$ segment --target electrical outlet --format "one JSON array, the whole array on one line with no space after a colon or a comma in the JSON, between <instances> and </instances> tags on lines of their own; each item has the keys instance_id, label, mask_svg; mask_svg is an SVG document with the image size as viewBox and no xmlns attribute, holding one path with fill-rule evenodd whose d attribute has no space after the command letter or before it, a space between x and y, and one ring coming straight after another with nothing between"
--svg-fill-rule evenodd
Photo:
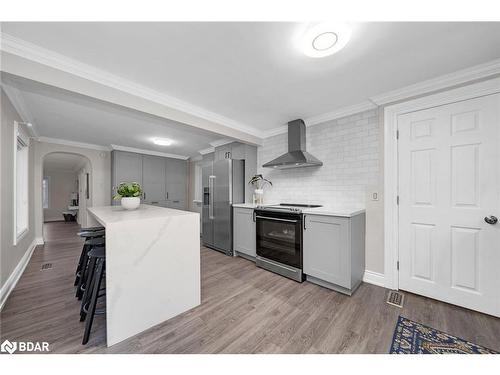
<instances>
[{"instance_id":1,"label":"electrical outlet","mask_svg":"<svg viewBox=\"0 0 500 375\"><path fill-rule=\"evenodd\" d=\"M379 200L378 193L379 192L372 192L372 199L373 201L377 201Z\"/></svg>"}]
</instances>

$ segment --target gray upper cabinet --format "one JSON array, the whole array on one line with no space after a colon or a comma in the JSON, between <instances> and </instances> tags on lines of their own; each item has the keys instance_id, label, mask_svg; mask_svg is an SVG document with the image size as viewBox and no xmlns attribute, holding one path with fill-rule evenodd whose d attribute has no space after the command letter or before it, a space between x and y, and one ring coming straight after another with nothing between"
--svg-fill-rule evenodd
<instances>
[{"instance_id":1,"label":"gray upper cabinet","mask_svg":"<svg viewBox=\"0 0 500 375\"><path fill-rule=\"evenodd\" d=\"M112 196L116 193L117 186L122 182L137 182L142 185L142 157L140 154L118 151L112 151ZM116 201L113 201L113 204L120 204Z\"/></svg>"},{"instance_id":2,"label":"gray upper cabinet","mask_svg":"<svg viewBox=\"0 0 500 375\"><path fill-rule=\"evenodd\" d=\"M156 156L143 155L142 159L143 167L143 183L142 185L144 193L144 202L151 204L162 204L162 201L166 200L166 181L165 158Z\"/></svg>"},{"instance_id":3,"label":"gray upper cabinet","mask_svg":"<svg viewBox=\"0 0 500 375\"><path fill-rule=\"evenodd\" d=\"M350 218L307 214L304 219L303 242L303 268L308 280L330 288L350 295L361 283L364 271L365 261L364 249L365 227L365 213Z\"/></svg>"},{"instance_id":4,"label":"gray upper cabinet","mask_svg":"<svg viewBox=\"0 0 500 375\"><path fill-rule=\"evenodd\" d=\"M119 151L112 151L112 186L114 188L121 182L139 182L143 188L145 197L143 196L144 203L179 209L186 209L186 202L188 179L187 166L187 161L183 160ZM115 204L120 204L114 200Z\"/></svg>"},{"instance_id":5,"label":"gray upper cabinet","mask_svg":"<svg viewBox=\"0 0 500 375\"><path fill-rule=\"evenodd\" d=\"M185 209L186 205L187 197L187 163L185 160L165 158L166 184L166 192L165 197L168 207L179 209Z\"/></svg>"},{"instance_id":6,"label":"gray upper cabinet","mask_svg":"<svg viewBox=\"0 0 500 375\"><path fill-rule=\"evenodd\" d=\"M225 159L245 160L245 202L252 202L253 188L248 183L253 176L257 173L257 147L255 146L245 144L238 142L232 142L232 143L216 147L214 154L214 160L217 161Z\"/></svg>"},{"instance_id":7,"label":"gray upper cabinet","mask_svg":"<svg viewBox=\"0 0 500 375\"><path fill-rule=\"evenodd\" d=\"M256 224L254 218L254 209L250 208L243 208L235 207L233 210L233 247L235 254L239 255L243 254L250 257L255 258L256 254Z\"/></svg>"},{"instance_id":8,"label":"gray upper cabinet","mask_svg":"<svg viewBox=\"0 0 500 375\"><path fill-rule=\"evenodd\" d=\"M231 144L227 144L222 146L218 146L215 150L215 161L218 161L226 159L231 159L232 157L232 148Z\"/></svg>"}]
</instances>

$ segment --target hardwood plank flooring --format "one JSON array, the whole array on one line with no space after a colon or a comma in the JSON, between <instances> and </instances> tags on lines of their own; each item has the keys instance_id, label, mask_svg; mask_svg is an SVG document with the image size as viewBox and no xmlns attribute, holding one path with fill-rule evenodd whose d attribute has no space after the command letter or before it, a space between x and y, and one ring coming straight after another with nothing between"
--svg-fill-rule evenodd
<instances>
[{"instance_id":1,"label":"hardwood plank flooring","mask_svg":"<svg viewBox=\"0 0 500 375\"><path fill-rule=\"evenodd\" d=\"M107 349L105 333L105 316L96 316L90 340L86 346L81 345L83 326L79 321L79 303L74 297L74 269L84 242L75 234L79 228L76 223L55 222L44 224L46 244L37 248L22 277L6 303L0 315L1 340L30 341L49 341L51 353L388 353L398 314L500 352L500 319L423 297L406 293L405 308L401 309L385 304L386 289L364 283L351 298L307 282L300 284L258 268L251 262L242 258L232 258L201 246L202 298L201 305ZM41 265L47 261L53 264L53 269L41 271Z\"/></svg>"}]
</instances>

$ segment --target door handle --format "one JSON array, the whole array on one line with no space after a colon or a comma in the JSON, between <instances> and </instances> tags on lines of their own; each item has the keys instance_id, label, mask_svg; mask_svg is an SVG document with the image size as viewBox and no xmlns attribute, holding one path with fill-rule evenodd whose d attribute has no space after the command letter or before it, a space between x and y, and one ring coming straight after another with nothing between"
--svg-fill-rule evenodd
<instances>
[{"instance_id":1,"label":"door handle","mask_svg":"<svg viewBox=\"0 0 500 375\"><path fill-rule=\"evenodd\" d=\"M303 218L303 229L306 230L307 229L306 226L306 215L304 215Z\"/></svg>"},{"instance_id":2,"label":"door handle","mask_svg":"<svg viewBox=\"0 0 500 375\"><path fill-rule=\"evenodd\" d=\"M209 176L209 218L213 220L214 218L214 195L213 197L214 184L215 176L211 175L213 176Z\"/></svg>"},{"instance_id":3,"label":"door handle","mask_svg":"<svg viewBox=\"0 0 500 375\"><path fill-rule=\"evenodd\" d=\"M253 214L253 222L256 222L256 213L254 209Z\"/></svg>"},{"instance_id":4,"label":"door handle","mask_svg":"<svg viewBox=\"0 0 500 375\"><path fill-rule=\"evenodd\" d=\"M496 224L498 222L498 218L492 215L488 217L486 217L484 218L485 222L492 225Z\"/></svg>"}]
</instances>

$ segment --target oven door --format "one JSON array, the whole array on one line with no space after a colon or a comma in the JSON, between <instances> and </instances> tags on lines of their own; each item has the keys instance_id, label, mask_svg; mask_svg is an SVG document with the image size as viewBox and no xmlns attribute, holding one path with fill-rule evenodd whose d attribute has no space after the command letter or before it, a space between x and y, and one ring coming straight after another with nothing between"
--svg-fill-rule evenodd
<instances>
[{"instance_id":1,"label":"oven door","mask_svg":"<svg viewBox=\"0 0 500 375\"><path fill-rule=\"evenodd\" d=\"M302 215L298 214L281 213L261 211L256 210L256 249L257 255L274 261L300 269L302 269Z\"/></svg>"}]
</instances>

